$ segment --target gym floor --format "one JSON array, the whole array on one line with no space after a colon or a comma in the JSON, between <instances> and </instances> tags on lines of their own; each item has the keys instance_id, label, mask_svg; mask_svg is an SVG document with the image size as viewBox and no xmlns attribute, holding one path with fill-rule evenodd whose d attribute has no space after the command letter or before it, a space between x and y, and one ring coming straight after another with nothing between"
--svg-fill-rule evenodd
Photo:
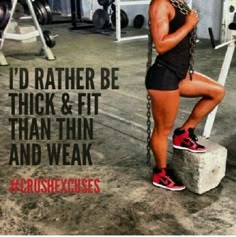
<instances>
[{"instance_id":1,"label":"gym floor","mask_svg":"<svg viewBox=\"0 0 236 237\"><path fill-rule=\"evenodd\" d=\"M45 27L60 35L57 39L57 46L52 50L56 57L56 61L49 61L34 55L40 47L40 43L23 44L12 42L6 42L3 50L10 65L1 68L0 93L0 122L1 126L0 147L1 180L0 193L0 234L145 234L166 235L176 234L183 235L196 234L200 235L211 234L236 234L235 214L236 210L235 201L236 195L235 180L236 182L235 153L236 126L235 128L236 115L235 91L236 87L236 62L234 57L226 84L226 96L219 108L212 132L211 140L224 146L228 149L228 163L226 176L218 187L202 195L198 195L186 190L182 192L171 192L156 188L151 183L151 168L145 165L146 159L146 94L144 83L147 48L146 40L117 43L113 41L114 36L108 36L90 33L86 30L80 31L69 31L69 24ZM52 67L91 67L98 71L102 67L119 67L119 90L103 90L99 105L99 115L95 117L94 132L94 142L91 154L93 161L93 166L47 166L45 158L40 166L9 166L8 163L11 140L10 135L10 126L8 120L10 112L9 85L9 67L27 67L31 73L38 66L45 68ZM101 180L101 192L97 194L11 194L8 190L9 180L14 177L18 178L57 177L70 178L95 177ZM217 80L224 57L226 47L216 51L211 50L209 41L200 40L195 55L195 69ZM177 127L187 118L196 100L182 98L176 125ZM196 131L198 135L202 135L204 123L201 123ZM73 100L79 91L72 90L68 92ZM99 77L95 77L95 85L99 84ZM33 81L27 92L33 91ZM169 145L169 159L172 155L172 149Z\"/></svg>"}]
</instances>

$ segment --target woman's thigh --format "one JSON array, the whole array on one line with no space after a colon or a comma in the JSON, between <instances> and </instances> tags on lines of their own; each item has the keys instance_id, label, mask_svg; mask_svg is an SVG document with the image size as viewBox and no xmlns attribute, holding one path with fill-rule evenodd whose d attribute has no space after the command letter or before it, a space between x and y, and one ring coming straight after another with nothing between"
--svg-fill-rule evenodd
<instances>
[{"instance_id":1,"label":"woman's thigh","mask_svg":"<svg viewBox=\"0 0 236 237\"><path fill-rule=\"evenodd\" d=\"M148 90L151 99L152 107L153 119L154 117L155 124L159 129L163 128L164 129L170 129L173 127L178 110L179 102L179 90Z\"/></svg>"},{"instance_id":2,"label":"woman's thigh","mask_svg":"<svg viewBox=\"0 0 236 237\"><path fill-rule=\"evenodd\" d=\"M223 96L224 94L224 87L217 82L208 77L203 74L196 72L193 75L192 80L190 80L190 77L188 73L186 77L184 80L180 81L179 86L180 95L184 97L208 97L212 98L216 96Z\"/></svg>"}]
</instances>

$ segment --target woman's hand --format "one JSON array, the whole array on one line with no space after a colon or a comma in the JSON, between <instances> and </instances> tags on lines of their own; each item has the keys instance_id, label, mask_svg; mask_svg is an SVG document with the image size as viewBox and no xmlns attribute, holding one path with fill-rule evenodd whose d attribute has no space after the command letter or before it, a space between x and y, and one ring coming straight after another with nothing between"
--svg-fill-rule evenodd
<instances>
[{"instance_id":1,"label":"woman's hand","mask_svg":"<svg viewBox=\"0 0 236 237\"><path fill-rule=\"evenodd\" d=\"M191 11L186 17L186 23L191 29L195 28L199 21L199 18L197 12L198 11L192 10Z\"/></svg>"}]
</instances>

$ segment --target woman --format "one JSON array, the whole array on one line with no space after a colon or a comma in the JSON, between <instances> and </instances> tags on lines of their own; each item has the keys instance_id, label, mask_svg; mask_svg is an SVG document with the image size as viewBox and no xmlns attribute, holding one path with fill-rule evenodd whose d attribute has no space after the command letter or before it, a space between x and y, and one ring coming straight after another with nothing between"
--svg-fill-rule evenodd
<instances>
[{"instance_id":1,"label":"woman","mask_svg":"<svg viewBox=\"0 0 236 237\"><path fill-rule=\"evenodd\" d=\"M186 187L182 185L177 185L174 179L167 175L166 167L167 165L167 144L168 136L173 128L179 105L180 96L187 97L201 97L188 118L181 127L174 131L173 140L173 144L174 148L187 150L191 152L205 152L206 148L198 143L194 131L197 125L220 103L223 98L225 93L224 89L220 84L201 74L196 72L192 73L188 73L191 68L191 42L190 37L199 20L196 11L192 10L187 13L183 13L180 6L184 0L153 0L150 5L149 12L151 34L156 49L159 54L155 62L147 72L146 81L146 87L151 99L153 119L155 124L151 139L151 147L155 157L156 167L153 174L153 185L175 191L182 190Z\"/></svg>"}]
</instances>

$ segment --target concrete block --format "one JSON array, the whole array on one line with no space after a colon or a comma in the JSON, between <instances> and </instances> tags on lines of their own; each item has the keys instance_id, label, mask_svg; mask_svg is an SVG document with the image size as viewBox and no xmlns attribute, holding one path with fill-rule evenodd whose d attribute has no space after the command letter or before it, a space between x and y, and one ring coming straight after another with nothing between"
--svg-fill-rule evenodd
<instances>
[{"instance_id":1,"label":"concrete block","mask_svg":"<svg viewBox=\"0 0 236 237\"><path fill-rule=\"evenodd\" d=\"M219 144L214 143L207 139L200 137L199 139L199 143L207 147L207 152L203 153L192 153L192 152L175 149L174 150L173 158L171 162L171 165L174 170L176 174L182 181L186 187L186 188L195 193L200 194L204 193L218 186L225 174L226 169L227 149Z\"/></svg>"},{"instance_id":2,"label":"concrete block","mask_svg":"<svg viewBox=\"0 0 236 237\"><path fill-rule=\"evenodd\" d=\"M20 25L22 26L17 26L16 29L16 33L20 34L24 34L32 32L36 30L36 27L31 25ZM25 40L20 41L23 43L30 43L35 42L37 41L37 37L33 37L33 38Z\"/></svg>"}]
</instances>

